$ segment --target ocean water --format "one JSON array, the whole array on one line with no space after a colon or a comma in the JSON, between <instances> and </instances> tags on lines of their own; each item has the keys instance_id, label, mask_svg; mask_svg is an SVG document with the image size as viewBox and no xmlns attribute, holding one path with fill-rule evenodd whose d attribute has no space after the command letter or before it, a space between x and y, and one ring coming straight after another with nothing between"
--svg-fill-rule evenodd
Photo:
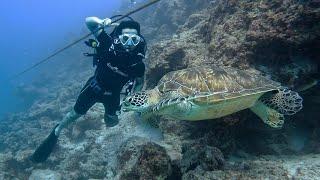
<instances>
[{"instance_id":1,"label":"ocean water","mask_svg":"<svg viewBox=\"0 0 320 180\"><path fill-rule=\"evenodd\" d=\"M84 1L86 0L74 1L67 1L59 0L55 1L27 0L17 0L7 1L1 2L0 11L1 28L0 29L1 38L0 51L0 80L1 84L0 95L0 118L9 113L24 110L28 105L27 100L17 96L16 87L22 84L27 85L35 78L39 77L39 71L53 71L47 66L41 66L18 78L8 81L8 79L49 55L57 49L62 47L84 34L90 32L85 30L84 21L85 17L92 16L96 16L102 18L112 15L120 6L121 1L117 0L110 0L106 1L102 0ZM58 55L51 61L57 61L63 57ZM58 67L60 62L52 64Z\"/></svg>"}]
</instances>

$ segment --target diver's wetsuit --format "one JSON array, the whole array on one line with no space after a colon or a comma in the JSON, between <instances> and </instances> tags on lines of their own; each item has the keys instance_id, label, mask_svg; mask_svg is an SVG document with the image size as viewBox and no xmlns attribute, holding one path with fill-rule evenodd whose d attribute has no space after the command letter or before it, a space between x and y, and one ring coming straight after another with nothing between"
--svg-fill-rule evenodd
<instances>
[{"instance_id":1,"label":"diver's wetsuit","mask_svg":"<svg viewBox=\"0 0 320 180\"><path fill-rule=\"evenodd\" d=\"M95 103L99 102L103 104L108 115L115 115L116 111L119 110L120 92L125 84L129 81L129 80L144 76L145 66L142 60L145 55L145 47L146 45L144 40L141 41L134 50L130 51L125 51L122 46L118 39L114 39L103 30L97 38L99 45L97 49L98 60L95 75L89 79L84 87L81 91L76 103L74 107L75 112L79 114L84 115ZM119 71L113 70L117 68Z\"/></svg>"}]
</instances>

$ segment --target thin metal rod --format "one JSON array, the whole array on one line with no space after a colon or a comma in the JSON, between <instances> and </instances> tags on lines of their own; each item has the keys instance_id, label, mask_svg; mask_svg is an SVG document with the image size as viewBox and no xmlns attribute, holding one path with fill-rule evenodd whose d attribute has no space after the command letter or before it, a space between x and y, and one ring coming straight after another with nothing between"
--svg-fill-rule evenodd
<instances>
[{"instance_id":1,"label":"thin metal rod","mask_svg":"<svg viewBox=\"0 0 320 180\"><path fill-rule=\"evenodd\" d=\"M86 35L79 39L64 47L58 50L51 55L42 60L38 62L26 69L17 74L9 79L10 80L16 79L17 78L29 71L33 69L43 63L49 60L53 57L62 52L78 43L83 40L87 38L94 33L90 33Z\"/></svg>"},{"instance_id":2,"label":"thin metal rod","mask_svg":"<svg viewBox=\"0 0 320 180\"><path fill-rule=\"evenodd\" d=\"M19 73L11 77L9 80L12 80L17 78L29 71L49 60L53 57L59 54L69 48L82 41L90 36L96 32L102 29L103 29L103 27L93 32L92 32L78 39L66 46L58 50L49 56L38 62L28 68L27 68ZM158 2L161 0L153 0L148 3L147 3L128 13L124 15L113 21L111 22L113 23L117 22L123 19L128 16L137 12Z\"/></svg>"},{"instance_id":3,"label":"thin metal rod","mask_svg":"<svg viewBox=\"0 0 320 180\"><path fill-rule=\"evenodd\" d=\"M146 5L141 5L143 6L139 7L136 9L128 13L117 19L113 21L113 23L123 19L124 18L133 14L152 5L160 1L161 0L154 0L150 1L151 2L144 4Z\"/></svg>"}]
</instances>

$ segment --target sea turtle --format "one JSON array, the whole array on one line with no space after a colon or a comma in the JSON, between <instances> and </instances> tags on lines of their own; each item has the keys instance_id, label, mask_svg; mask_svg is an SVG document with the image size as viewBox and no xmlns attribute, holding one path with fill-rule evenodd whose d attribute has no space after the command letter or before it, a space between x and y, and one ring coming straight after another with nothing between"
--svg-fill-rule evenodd
<instances>
[{"instance_id":1,"label":"sea turtle","mask_svg":"<svg viewBox=\"0 0 320 180\"><path fill-rule=\"evenodd\" d=\"M125 98L122 104L122 111L133 111L140 112L146 115L150 115L154 114L161 115L171 119L195 121L218 118L249 108L263 120L267 124L275 128L281 128L284 122L284 115L292 115L302 109L302 99L299 94L283 87L279 83L262 76L254 74L241 70L229 67L219 67L213 66L198 66L176 71L170 72L163 76L156 87L150 90L135 93Z\"/></svg>"}]
</instances>

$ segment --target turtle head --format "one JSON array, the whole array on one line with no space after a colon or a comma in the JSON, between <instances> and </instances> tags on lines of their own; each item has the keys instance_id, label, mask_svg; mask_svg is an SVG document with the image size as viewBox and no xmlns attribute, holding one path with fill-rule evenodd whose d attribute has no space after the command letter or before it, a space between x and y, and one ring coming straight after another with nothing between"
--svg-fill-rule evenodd
<instances>
[{"instance_id":1,"label":"turtle head","mask_svg":"<svg viewBox=\"0 0 320 180\"><path fill-rule=\"evenodd\" d=\"M156 89L151 89L153 90L144 91L135 93L131 95L127 96L122 104L122 110L125 111L130 111L143 112L147 111L154 105L159 102L160 96L160 94L158 90Z\"/></svg>"}]
</instances>

